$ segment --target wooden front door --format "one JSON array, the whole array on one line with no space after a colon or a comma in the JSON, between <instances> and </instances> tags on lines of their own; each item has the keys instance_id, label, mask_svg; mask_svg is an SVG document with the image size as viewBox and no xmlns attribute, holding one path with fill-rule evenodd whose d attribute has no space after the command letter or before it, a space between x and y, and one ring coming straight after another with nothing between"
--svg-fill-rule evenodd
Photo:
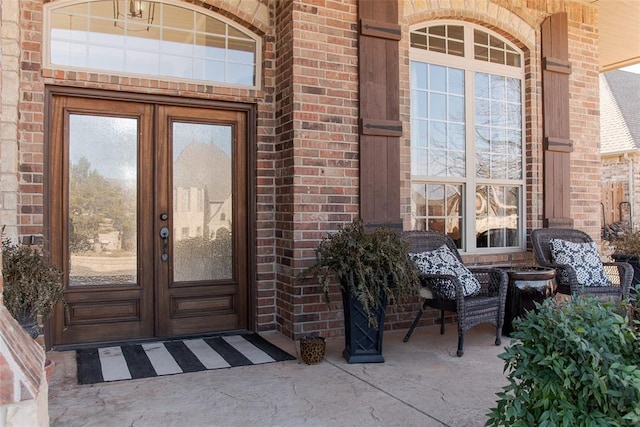
<instances>
[{"instance_id":1,"label":"wooden front door","mask_svg":"<svg viewBox=\"0 0 640 427\"><path fill-rule=\"evenodd\" d=\"M48 247L54 262L64 270L67 306L58 308L52 322L51 346L157 337L171 337L248 328L246 112L145 102L100 99L63 95L51 95L51 143L47 152L48 166L47 199L48 213Z\"/></svg>"}]
</instances>

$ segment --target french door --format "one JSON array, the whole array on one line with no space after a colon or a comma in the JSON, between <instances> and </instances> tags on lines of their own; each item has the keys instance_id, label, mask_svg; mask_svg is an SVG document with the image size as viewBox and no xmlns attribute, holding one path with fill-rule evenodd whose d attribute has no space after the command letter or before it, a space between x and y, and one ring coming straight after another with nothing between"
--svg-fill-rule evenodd
<instances>
[{"instance_id":1,"label":"french door","mask_svg":"<svg viewBox=\"0 0 640 427\"><path fill-rule=\"evenodd\" d=\"M246 112L122 100L108 100L53 94L50 113L51 137L47 154L48 246L53 260L65 273L66 307L59 307L53 319L52 346L156 337L169 337L248 328Z\"/></svg>"}]
</instances>

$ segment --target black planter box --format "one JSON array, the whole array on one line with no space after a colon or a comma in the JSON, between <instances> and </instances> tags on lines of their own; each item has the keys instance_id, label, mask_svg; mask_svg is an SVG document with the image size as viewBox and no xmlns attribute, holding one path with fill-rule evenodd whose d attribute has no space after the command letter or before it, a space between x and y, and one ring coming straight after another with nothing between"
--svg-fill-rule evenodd
<instances>
[{"instance_id":1,"label":"black planter box","mask_svg":"<svg viewBox=\"0 0 640 427\"><path fill-rule=\"evenodd\" d=\"M386 304L374 313L379 328L375 329L370 327L368 317L359 301L345 292L343 292L344 321L345 325L345 348L343 352L343 356L349 364L356 363L381 363L385 361L382 355L382 348L384 324Z\"/></svg>"}]
</instances>

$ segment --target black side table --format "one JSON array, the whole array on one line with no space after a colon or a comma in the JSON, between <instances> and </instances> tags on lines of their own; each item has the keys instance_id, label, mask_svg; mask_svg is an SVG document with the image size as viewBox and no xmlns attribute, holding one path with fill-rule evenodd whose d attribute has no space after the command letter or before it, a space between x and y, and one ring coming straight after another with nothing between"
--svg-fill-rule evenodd
<instances>
[{"instance_id":1,"label":"black side table","mask_svg":"<svg viewBox=\"0 0 640 427\"><path fill-rule=\"evenodd\" d=\"M529 311L535 309L534 302L542 303L545 299L554 295L556 289L555 274L555 269L543 267L529 266L513 266L507 268L509 279L503 329L503 334L509 336L513 331L513 319L524 316Z\"/></svg>"}]
</instances>

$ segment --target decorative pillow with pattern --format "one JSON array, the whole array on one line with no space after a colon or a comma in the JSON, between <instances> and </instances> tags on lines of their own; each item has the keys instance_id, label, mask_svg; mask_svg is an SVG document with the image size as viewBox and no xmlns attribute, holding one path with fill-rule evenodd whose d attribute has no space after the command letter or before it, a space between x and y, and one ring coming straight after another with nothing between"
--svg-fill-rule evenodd
<instances>
[{"instance_id":1,"label":"decorative pillow with pattern","mask_svg":"<svg viewBox=\"0 0 640 427\"><path fill-rule=\"evenodd\" d=\"M419 270L424 274L444 274L457 276L462 283L464 296L470 296L476 294L480 291L481 287L478 281L472 273L458 259L445 244L435 250L409 254L410 258L415 262ZM456 290L453 282L447 279L431 280L432 290L442 298L452 300L456 298Z\"/></svg>"},{"instance_id":2,"label":"decorative pillow with pattern","mask_svg":"<svg viewBox=\"0 0 640 427\"><path fill-rule=\"evenodd\" d=\"M609 278L606 274L599 253L598 248L595 242L581 243L577 243L559 239L550 239L551 256L555 263L560 264L569 264L575 271L578 283L584 287L610 286L611 282Z\"/></svg>"}]
</instances>

